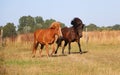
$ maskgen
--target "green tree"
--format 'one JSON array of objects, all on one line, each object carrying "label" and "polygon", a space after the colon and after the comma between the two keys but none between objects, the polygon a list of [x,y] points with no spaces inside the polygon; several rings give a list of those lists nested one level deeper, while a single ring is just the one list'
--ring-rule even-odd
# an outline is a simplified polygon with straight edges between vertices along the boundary
[{"label": "green tree", "polygon": [[1,31],[3,28],[3,26],[0,26],[0,38],[1,36]]},{"label": "green tree", "polygon": [[4,27],[0,26],[0,30]]},{"label": "green tree", "polygon": [[41,16],[37,16],[36,18],[35,16],[35,23],[40,24],[38,23],[43,24],[44,22],[44,21],[42,17]]},{"label": "green tree", "polygon": [[61,23],[61,28],[65,27],[65,24],[63,23]]},{"label": "green tree", "polygon": [[[44,22],[44,26],[41,28],[48,28],[51,24],[52,23],[56,21],[57,20],[52,19],[48,19]],[[62,29],[64,26],[65,28],[65,24],[60,22],[61,24]]]},{"label": "green tree", "polygon": [[16,30],[16,26],[15,28],[14,23],[7,23],[3,28],[3,38],[8,37],[15,37],[17,35]]},{"label": "green tree", "polygon": [[120,25],[118,24],[115,25],[111,28],[114,30],[120,30]]},{"label": "green tree", "polygon": [[37,16],[36,18],[35,16],[35,24],[34,31],[37,29],[42,28],[44,24],[44,21],[42,17],[41,16]]},{"label": "green tree", "polygon": [[53,19],[47,19],[42,27],[43,28],[47,28],[52,24],[50,23],[57,21]]},{"label": "green tree", "polygon": [[90,25],[86,26],[88,30],[88,31],[92,31],[97,30],[98,27],[94,24],[88,24]]},{"label": "green tree", "polygon": [[[18,31],[21,33],[25,33],[24,30],[27,26],[31,28],[30,29],[28,32],[33,32],[34,31],[35,21],[33,17],[29,16],[24,16],[19,19]],[[24,29],[24,27],[25,27],[25,28]]]}]

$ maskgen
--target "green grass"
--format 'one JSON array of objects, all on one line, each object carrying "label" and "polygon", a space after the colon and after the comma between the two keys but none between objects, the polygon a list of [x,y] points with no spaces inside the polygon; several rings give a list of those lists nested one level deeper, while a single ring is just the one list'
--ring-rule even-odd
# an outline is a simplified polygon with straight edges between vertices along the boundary
[{"label": "green grass", "polygon": [[[36,56],[35,58],[32,58],[32,48],[30,44],[23,46],[23,44],[10,44],[7,46],[3,48],[4,47],[0,47],[0,75],[120,75],[120,53],[120,48],[119,44],[105,44],[89,43],[86,45],[85,43],[81,42],[81,46],[83,50],[83,51],[87,51],[87,53],[80,54],[78,53],[67,54],[68,52],[68,47],[65,48],[65,55],[62,55],[61,51],[61,47],[58,51],[58,53],[57,55],[53,55],[53,57],[51,57],[47,58],[45,48],[42,53],[43,57],[40,58],[39,55],[39,51],[37,51]],[[72,47],[71,52],[79,52],[78,47],[76,43],[72,43]],[[52,51],[50,48],[50,52]]]}]

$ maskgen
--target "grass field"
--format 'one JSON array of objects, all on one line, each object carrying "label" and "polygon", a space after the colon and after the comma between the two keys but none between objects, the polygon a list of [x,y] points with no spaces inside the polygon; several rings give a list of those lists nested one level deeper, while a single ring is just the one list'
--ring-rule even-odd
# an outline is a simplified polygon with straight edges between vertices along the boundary
[{"label": "grass field", "polygon": [[[107,31],[105,32],[90,32],[88,33],[89,37],[88,43],[85,42],[85,38],[84,36],[81,40],[81,46],[84,53],[82,54],[77,53],[79,52],[79,51],[76,43],[72,43],[72,46],[71,53],[69,56],[68,51],[66,46],[65,53],[65,55],[62,55],[61,51],[61,47],[58,51],[58,54],[51,57],[47,58],[45,48],[42,53],[43,57],[41,59],[39,56],[39,48],[37,51],[36,57],[34,58],[32,58],[32,44],[10,43],[5,47],[0,47],[0,75],[120,75],[120,34],[119,36],[120,31],[107,32]],[[51,49],[50,47],[50,51],[52,51]],[[85,37],[85,32],[84,35]]]}]

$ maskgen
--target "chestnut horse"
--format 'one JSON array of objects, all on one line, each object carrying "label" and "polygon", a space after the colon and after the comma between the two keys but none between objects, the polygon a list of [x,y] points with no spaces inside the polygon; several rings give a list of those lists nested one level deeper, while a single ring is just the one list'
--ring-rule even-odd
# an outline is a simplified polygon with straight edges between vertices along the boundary
[{"label": "chestnut horse", "polygon": [[67,44],[69,44],[68,49],[69,49],[69,53],[70,55],[71,43],[72,42],[77,42],[78,44],[79,50],[81,55],[82,53],[82,52],[80,44],[80,38],[82,37],[82,33],[84,25],[80,19],[78,18],[74,18],[71,22],[71,23],[73,26],[69,28],[68,27],[62,28],[62,31],[61,29],[63,36],[62,38],[58,38],[57,43],[57,48],[55,52],[56,55],[58,49],[61,45],[61,42],[64,41],[65,42],[64,45],[62,49],[62,53],[64,54],[64,50]]},{"label": "chestnut horse", "polygon": [[34,56],[35,58],[36,50],[39,44],[41,44],[40,51],[40,56],[41,58],[41,53],[44,46],[45,44],[46,47],[46,51],[48,57],[49,55],[48,45],[49,45],[53,44],[53,50],[51,54],[52,55],[55,51],[54,44],[53,43],[54,43],[56,39],[56,34],[58,37],[62,37],[61,26],[59,25],[62,25],[58,22],[53,22],[49,28],[47,29],[40,29],[35,31],[34,34],[34,44],[32,54],[33,52],[33,58]]}]

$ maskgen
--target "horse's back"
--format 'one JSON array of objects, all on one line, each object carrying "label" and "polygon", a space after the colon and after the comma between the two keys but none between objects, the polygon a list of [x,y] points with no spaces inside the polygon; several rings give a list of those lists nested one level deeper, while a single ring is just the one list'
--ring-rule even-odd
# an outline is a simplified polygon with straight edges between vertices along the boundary
[{"label": "horse's back", "polygon": [[40,30],[36,30],[34,33],[34,38],[38,39],[37,40],[42,38],[45,34],[45,32],[46,34],[48,30],[46,29],[38,29]]},{"label": "horse's back", "polygon": [[70,28],[66,27],[61,29],[63,30],[62,31],[64,40],[69,41],[74,41],[75,39],[76,38],[77,38],[76,34],[73,27],[68,27]]},{"label": "horse's back", "polygon": [[36,31],[35,31],[34,35],[34,39],[35,37],[36,39],[39,43],[44,44],[48,43],[48,44],[53,42],[54,39],[52,35],[53,33],[54,32],[50,29],[40,29]]},{"label": "horse's back", "polygon": [[74,29],[70,27],[71,28],[66,27],[64,28],[62,28],[62,33],[64,36],[67,35],[71,34],[71,32],[74,32]]},{"label": "horse's back", "polygon": [[40,35],[45,35],[43,34],[47,31],[44,29],[39,29],[38,31],[37,29],[34,33],[34,38],[36,38],[36,40],[39,36]]}]

